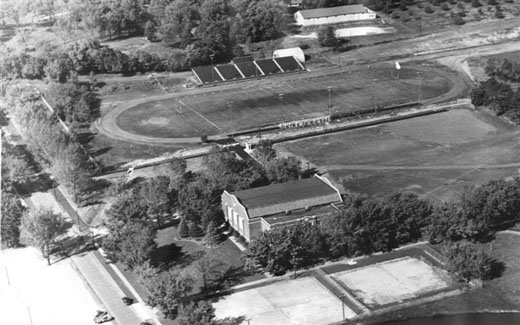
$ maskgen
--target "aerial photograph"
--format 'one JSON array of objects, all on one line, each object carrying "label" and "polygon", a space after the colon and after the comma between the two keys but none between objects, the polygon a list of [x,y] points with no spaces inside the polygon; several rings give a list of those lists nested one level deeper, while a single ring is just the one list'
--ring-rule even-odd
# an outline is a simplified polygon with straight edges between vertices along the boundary
[{"label": "aerial photograph", "polygon": [[0,128],[1,170],[0,323],[8,325],[376,325],[520,325],[520,0],[0,0]]}]

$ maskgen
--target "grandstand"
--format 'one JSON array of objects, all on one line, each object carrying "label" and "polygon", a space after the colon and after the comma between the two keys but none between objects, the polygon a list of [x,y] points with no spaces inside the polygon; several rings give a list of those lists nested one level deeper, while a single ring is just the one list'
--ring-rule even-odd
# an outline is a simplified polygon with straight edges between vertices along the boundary
[{"label": "grandstand", "polygon": [[305,67],[293,56],[272,58],[248,61],[244,60],[221,65],[211,66],[205,66],[193,68],[192,71],[197,82],[202,85],[224,82],[243,80],[243,79],[259,77],[296,72],[305,71]]}]

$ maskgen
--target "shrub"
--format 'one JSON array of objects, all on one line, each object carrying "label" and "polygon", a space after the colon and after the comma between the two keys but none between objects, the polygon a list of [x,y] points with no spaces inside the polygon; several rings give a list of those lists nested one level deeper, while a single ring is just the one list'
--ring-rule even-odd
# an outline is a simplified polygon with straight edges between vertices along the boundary
[{"label": "shrub", "polygon": [[202,135],[200,138],[202,143],[207,143],[208,141],[208,136],[206,135]]},{"label": "shrub", "polygon": [[394,12],[391,16],[392,19],[396,19],[400,18],[400,14],[398,12]]},{"label": "shrub", "polygon": [[464,9],[465,8],[463,3],[458,3],[457,6],[459,9]]},{"label": "shrub", "polygon": [[425,12],[429,14],[434,13],[435,11],[432,7],[428,6],[427,5],[424,9]]},{"label": "shrub", "polygon": [[461,17],[455,17],[454,20],[455,25],[461,25],[465,24],[465,22],[463,18]]},{"label": "shrub", "polygon": [[457,0],[449,0],[449,3],[453,5],[457,4]]},{"label": "shrub", "polygon": [[499,19],[501,19],[505,18],[505,16],[501,10],[497,10],[495,13],[495,17]]},{"label": "shrub", "polygon": [[482,5],[479,0],[472,0],[472,7],[477,8],[477,7],[481,7]]},{"label": "shrub", "polygon": [[402,1],[399,8],[400,8],[401,11],[405,11],[409,9],[408,8],[405,2],[403,1]]},{"label": "shrub", "polygon": [[496,5],[497,4],[496,0],[488,0],[488,5]]},{"label": "shrub", "polygon": [[460,17],[466,17],[466,12],[464,11],[460,11],[456,14]]},{"label": "shrub", "polygon": [[424,6],[422,2],[420,3],[419,4],[418,2],[417,7],[421,9],[425,7]]},{"label": "shrub", "polygon": [[441,7],[444,11],[449,11],[450,9],[449,5],[447,3],[443,3]]}]

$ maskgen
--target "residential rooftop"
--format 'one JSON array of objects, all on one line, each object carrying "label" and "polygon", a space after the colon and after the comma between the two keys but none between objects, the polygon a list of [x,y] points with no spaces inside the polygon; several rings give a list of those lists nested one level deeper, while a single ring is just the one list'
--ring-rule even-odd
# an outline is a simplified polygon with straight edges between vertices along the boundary
[{"label": "residential rooftop", "polygon": [[324,8],[301,10],[300,12],[303,18],[307,19],[328,17],[346,15],[350,14],[365,13],[368,11],[363,5],[357,4],[355,5],[349,5],[336,7]]}]

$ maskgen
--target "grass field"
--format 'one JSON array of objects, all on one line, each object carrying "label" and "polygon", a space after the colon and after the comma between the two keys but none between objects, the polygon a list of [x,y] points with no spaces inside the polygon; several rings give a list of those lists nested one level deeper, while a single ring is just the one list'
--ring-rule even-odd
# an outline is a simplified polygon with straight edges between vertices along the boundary
[{"label": "grass field", "polygon": [[447,289],[453,281],[446,271],[433,267],[421,260],[409,257],[405,257],[398,259],[392,260],[356,269],[352,271],[347,271],[333,274],[333,277],[351,290],[365,305],[372,306],[381,306],[408,300],[427,293]]},{"label": "grass field", "polygon": [[128,132],[155,137],[194,137],[226,133],[289,120],[294,120],[308,115],[328,113],[329,94],[327,87],[331,86],[330,99],[335,111],[354,111],[361,109],[415,101],[419,100],[419,83],[422,99],[434,98],[446,93],[452,86],[451,81],[445,77],[446,71],[441,71],[435,68],[422,69],[420,80],[415,67],[400,69],[398,80],[390,75],[396,71],[388,66],[387,68],[364,68],[360,70],[340,74],[308,78],[304,74],[300,80],[284,81],[274,78],[272,83],[265,83],[261,86],[252,86],[204,93],[143,103],[127,110],[119,115],[116,120],[118,126]]},{"label": "grass field", "polygon": [[405,120],[362,129],[290,142],[278,145],[283,151],[287,151],[308,160],[320,169],[328,172],[332,178],[344,185],[346,189],[372,196],[381,196],[397,191],[409,190],[421,194],[426,194],[442,199],[451,197],[469,184],[480,183],[496,178],[518,174],[520,150],[518,128],[504,123],[482,113],[464,110],[454,110],[448,112]]},{"label": "grass field", "polygon": [[502,53],[488,56],[485,58],[490,59],[495,59],[499,61],[500,63],[503,59],[507,59],[510,61],[516,62],[520,62],[520,49],[519,51],[515,51]]},{"label": "grass field", "polygon": [[[313,277],[305,277],[294,280],[288,280],[265,286],[235,293],[225,297],[214,304],[217,318],[245,316],[248,324],[254,325],[310,324],[327,324],[342,321],[342,305],[341,301],[320,284]],[[356,314],[345,306],[345,315],[347,319],[352,317]]]}]

